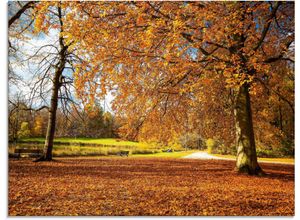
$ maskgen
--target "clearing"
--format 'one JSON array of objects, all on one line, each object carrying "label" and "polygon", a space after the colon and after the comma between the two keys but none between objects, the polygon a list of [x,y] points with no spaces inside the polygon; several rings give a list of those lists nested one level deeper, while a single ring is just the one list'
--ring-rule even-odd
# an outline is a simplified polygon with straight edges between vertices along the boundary
[{"label": "clearing", "polygon": [[225,216],[223,215],[264,216],[277,215],[290,216],[294,215],[294,165],[271,164],[263,163],[262,168],[269,174],[263,177],[256,177],[239,174],[233,171],[235,161],[217,160],[204,160],[165,158],[134,158],[101,157],[97,158],[60,158],[54,162],[35,163],[28,159],[14,160],[9,160],[9,216],[17,215],[34,216],[90,215],[189,215],[193,216],[210,215]]}]

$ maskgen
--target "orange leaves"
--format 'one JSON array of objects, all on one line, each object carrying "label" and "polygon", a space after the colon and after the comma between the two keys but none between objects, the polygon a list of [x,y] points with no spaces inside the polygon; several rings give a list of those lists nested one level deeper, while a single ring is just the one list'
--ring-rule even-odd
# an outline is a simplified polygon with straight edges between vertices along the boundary
[{"label": "orange leaves", "polygon": [[136,20],[136,24],[139,26],[143,26],[145,23],[144,15],[142,14],[138,15],[138,16]]},{"label": "orange leaves", "polygon": [[37,17],[36,21],[35,22],[35,30],[37,33],[41,31],[43,23],[44,23],[45,15],[43,14],[39,14]]},{"label": "orange leaves", "polygon": [[[141,131],[140,136],[160,138],[161,134],[164,130],[168,131],[165,139],[172,138],[174,133],[179,134],[189,129],[204,128],[203,133],[215,132],[219,129],[220,136],[230,136],[229,132],[233,129],[231,121],[232,113],[230,109],[234,104],[228,95],[233,90],[245,83],[254,85],[251,89],[251,95],[264,95],[262,89],[253,84],[255,78],[269,77],[274,80],[278,72],[278,64],[267,64],[263,62],[268,57],[278,55],[287,50],[284,45],[283,35],[279,33],[276,26],[271,27],[261,47],[257,50],[252,49],[261,36],[261,29],[268,20],[270,3],[262,2],[256,5],[249,2],[202,2],[198,4],[187,2],[137,2],[132,4],[123,2],[70,2],[65,3],[64,30],[63,35],[66,43],[74,42],[74,48],[68,50],[80,58],[77,69],[74,74],[77,93],[86,103],[104,95],[112,89],[116,92],[115,104],[116,114],[126,115],[128,121],[126,128],[129,134],[142,121],[140,127]],[[41,12],[36,22],[37,29],[42,29],[45,22],[50,17],[43,17]],[[278,77],[275,81],[289,91],[293,90],[293,82],[281,82]],[[190,121],[195,121],[202,117],[208,125],[189,127]],[[292,26],[279,16],[282,9],[286,13],[290,13],[288,9],[283,8],[278,11],[277,19],[281,19],[280,24],[285,24],[292,30]],[[221,118],[226,118],[226,122],[215,125],[211,122],[218,122]],[[38,9],[47,8],[45,3],[40,3]],[[292,95],[288,91],[289,100],[293,99]],[[256,100],[256,105],[261,106],[260,102]]]},{"label": "orange leaves", "polygon": [[49,12],[48,8],[57,4],[56,2],[40,2],[34,5],[34,14],[33,19],[35,17],[34,29],[34,33],[45,32],[43,33],[48,33],[50,26],[54,25],[53,24],[51,20],[51,12]]},{"label": "orange leaves", "polygon": [[116,157],[87,159],[71,158],[62,158],[54,162],[34,163],[27,159],[9,160],[8,215],[13,216],[19,215],[26,216],[87,216],[96,215],[100,216],[139,215],[146,216],[150,215],[161,216],[179,215],[190,216],[200,216],[207,215],[211,216],[240,215],[245,216],[249,215],[253,216],[286,215],[290,216],[294,214],[294,166],[288,165],[263,164],[264,170],[268,173],[268,177],[251,177],[237,174],[233,170],[235,161],[215,161],[207,160],[132,158],[117,158]]}]

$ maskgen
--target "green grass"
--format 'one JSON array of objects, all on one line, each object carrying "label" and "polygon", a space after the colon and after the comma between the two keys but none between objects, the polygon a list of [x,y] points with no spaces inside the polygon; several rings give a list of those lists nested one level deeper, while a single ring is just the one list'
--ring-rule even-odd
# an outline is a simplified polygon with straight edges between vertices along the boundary
[{"label": "green grass", "polygon": [[[171,158],[181,158],[197,151],[195,151],[189,150],[191,151],[187,151],[171,152],[170,153],[164,152],[148,154],[129,154],[129,158]],[[103,155],[101,155],[95,154],[95,151],[93,155],[93,153],[87,153],[75,154],[77,153],[72,154],[71,152],[66,153],[60,152],[58,156],[57,154],[56,156],[61,157],[66,157],[73,156],[80,157],[84,156],[85,158],[89,156],[93,157],[91,158],[96,158],[93,156],[101,157],[105,156],[106,157],[119,158],[121,157],[115,154],[106,154],[105,151]],[[124,158],[126,158],[125,156]]]},{"label": "green grass", "polygon": [[[145,143],[129,141],[121,140],[110,138],[94,139],[96,138],[56,138],[54,141],[53,156],[57,157],[74,156],[107,156],[116,155],[122,151],[130,151],[130,156],[140,155],[136,157],[151,157],[155,155],[155,157],[170,157],[169,155],[173,155],[171,157],[180,157],[189,154],[189,153],[180,154],[179,152],[173,153],[164,153],[164,151],[170,148],[177,151],[181,151],[185,149],[178,147],[172,147],[164,146],[160,144],[152,143]],[[37,148],[42,149],[44,142],[44,138],[23,138],[15,147],[12,143],[9,147],[9,153],[13,153],[16,147],[19,148]]]},{"label": "green grass", "polygon": [[[54,141],[54,143],[66,144],[80,144],[78,143],[87,144],[103,145],[116,146],[146,146],[148,145],[147,143],[128,141],[115,139],[113,138],[103,138],[99,139],[95,138],[55,138]],[[45,138],[24,138],[20,140],[20,142],[27,143],[33,143],[31,142],[39,143],[43,143],[45,142]]]},{"label": "green grass", "polygon": [[[93,148],[89,147],[79,148],[73,147],[69,149],[60,149],[54,148],[53,153],[53,155],[57,157],[72,156],[116,156],[121,150],[116,149],[112,148],[107,148],[99,147],[97,148],[93,147]],[[195,152],[196,151],[189,151],[167,152],[162,152],[158,150],[154,151],[148,151],[132,150],[128,150],[129,152],[129,157],[140,158],[153,158],[151,157],[159,158],[180,158]],[[122,151],[124,150],[123,148]]]},{"label": "green grass", "polygon": [[139,158],[157,158],[181,158],[188,155],[198,151],[190,150],[189,151],[185,151],[171,152],[163,152],[152,154],[135,154],[130,157]]}]

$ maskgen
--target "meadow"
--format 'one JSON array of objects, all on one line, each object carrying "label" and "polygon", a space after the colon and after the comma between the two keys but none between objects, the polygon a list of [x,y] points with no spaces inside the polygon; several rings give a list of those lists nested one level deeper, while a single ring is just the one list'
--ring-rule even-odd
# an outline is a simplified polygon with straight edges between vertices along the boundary
[{"label": "meadow", "polygon": [[[192,150],[187,150],[183,148],[179,145],[174,145],[166,146],[161,144],[155,143],[149,143],[128,141],[111,138],[103,138],[99,139],[95,138],[55,138],[54,143],[53,156],[57,157],[76,156],[105,156],[118,155],[122,151],[129,151],[129,155],[142,156],[150,155],[154,155],[157,157],[179,157],[187,155],[195,151]],[[22,148],[43,149],[44,138],[25,138],[20,140],[17,144],[9,144],[9,152],[12,156],[16,148]],[[166,151],[171,150],[171,153]]]}]

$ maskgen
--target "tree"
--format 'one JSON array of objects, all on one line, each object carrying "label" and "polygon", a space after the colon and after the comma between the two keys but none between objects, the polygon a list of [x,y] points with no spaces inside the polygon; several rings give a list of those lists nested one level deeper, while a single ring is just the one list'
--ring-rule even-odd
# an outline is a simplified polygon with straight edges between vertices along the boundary
[{"label": "tree", "polygon": [[[44,159],[51,160],[51,156],[55,126],[58,92],[61,87],[60,80],[68,59],[72,68],[77,95],[88,110],[94,105],[96,98],[103,98],[110,90],[115,96],[113,107],[119,118],[126,118],[123,129],[130,139],[155,139],[167,142],[176,138],[186,132],[200,131],[202,136],[209,136],[207,129],[218,130],[217,136],[231,143],[233,135],[231,131],[235,126],[235,137],[237,149],[237,170],[251,174],[263,174],[257,162],[255,137],[253,121],[253,99],[257,104],[263,100],[254,96],[262,86],[269,90],[294,111],[293,102],[290,101],[291,95],[275,89],[269,84],[279,72],[278,66],[288,68],[293,65],[294,19],[294,2],[270,2],[54,2],[41,2],[35,6],[37,12],[35,26],[38,31],[46,32],[53,28],[59,29],[58,61],[55,65],[49,121]],[[196,126],[196,121],[204,125]],[[279,115],[279,121],[284,120]]]},{"label": "tree", "polygon": [[38,117],[35,117],[33,130],[33,135],[37,137],[41,137],[43,133],[43,125],[42,118],[40,116],[36,116]]},{"label": "tree", "polygon": [[[9,96],[8,115],[9,136],[9,141],[13,141],[15,142],[18,140],[19,136],[19,132],[22,127],[22,123],[25,122],[30,122],[32,117],[31,116],[31,112],[26,109],[28,109],[27,104],[25,99],[24,101],[24,97],[20,92],[13,97]],[[29,123],[28,126],[28,130],[31,127]],[[26,133],[28,137],[27,130],[25,133]],[[21,133],[24,133],[23,130]]]},{"label": "tree", "polygon": [[[168,134],[181,132],[178,123],[186,120],[186,112],[192,110],[196,100],[202,100],[201,87],[210,90],[210,80],[225,82],[221,88],[232,91],[234,96],[234,115],[236,132],[237,160],[236,166],[238,171],[253,174],[259,174],[263,173],[257,162],[251,102],[251,97],[255,92],[254,82],[259,81],[265,82],[265,77],[274,74],[270,71],[272,65],[280,60],[287,64],[294,61],[288,56],[288,52],[293,53],[291,46],[294,41],[294,4],[290,2],[195,2],[191,3],[179,2],[140,2],[128,3],[119,3],[77,4],[76,13],[80,12],[80,26],[71,26],[70,31],[78,44],[79,54],[88,51],[88,65],[78,68],[75,73],[78,94],[83,96],[88,90],[93,97],[99,87],[104,94],[108,88],[116,90],[115,109],[123,114],[134,123],[129,124],[128,129],[144,130],[145,137],[154,131],[156,135],[163,130],[158,127],[170,128]],[[91,90],[85,85],[86,81],[93,82],[97,81],[96,72],[101,72],[101,84]],[[83,39],[81,33],[88,33],[88,37]],[[83,45],[88,45],[87,51]],[[219,100],[210,100],[215,103]]]},{"label": "tree", "polygon": [[27,122],[22,122],[21,125],[20,130],[18,132],[18,138],[25,138],[30,136],[29,123]]},{"label": "tree", "polygon": [[[72,82],[71,74],[73,70],[72,63],[76,58],[71,58],[71,50],[68,50],[71,43],[64,34],[64,18],[65,14],[61,2],[38,2],[34,3],[29,3],[22,6],[16,14],[17,18],[21,20],[16,25],[9,21],[10,41],[15,39],[25,42],[39,35],[45,35],[51,32],[54,36],[48,44],[40,46],[33,54],[28,55],[23,52],[20,63],[26,63],[29,61],[27,69],[35,71],[31,74],[31,78],[28,84],[31,91],[27,96],[31,103],[29,110],[37,110],[48,109],[48,124],[43,156],[35,161],[52,160],[52,152],[56,121],[56,113],[59,101],[63,112],[67,114],[69,110],[68,102],[74,102],[70,93]],[[22,14],[29,8],[33,8],[30,11],[32,19],[30,20],[22,19]],[[18,30],[25,23],[28,27],[19,33],[14,34],[14,30]],[[51,100],[48,99],[51,92]],[[12,4],[12,8],[16,5]]]},{"label": "tree", "polygon": [[69,45],[65,43],[65,41],[62,35],[64,26],[62,18],[62,11],[60,3],[58,3],[57,8],[57,14],[55,14],[57,17],[59,24],[60,30],[59,43],[58,56],[58,61],[55,66],[55,73],[54,71],[52,90],[51,101],[49,111],[48,126],[47,130],[45,143],[44,148],[44,152],[42,156],[43,157],[38,158],[37,161],[50,160],[52,160],[52,153],[54,136],[55,132],[56,120],[56,113],[58,104],[58,100],[59,90],[62,85],[63,81],[63,72],[66,66],[66,62],[67,62],[66,58]]}]

